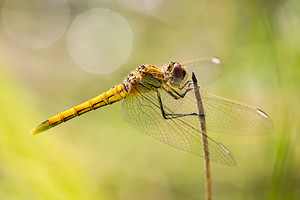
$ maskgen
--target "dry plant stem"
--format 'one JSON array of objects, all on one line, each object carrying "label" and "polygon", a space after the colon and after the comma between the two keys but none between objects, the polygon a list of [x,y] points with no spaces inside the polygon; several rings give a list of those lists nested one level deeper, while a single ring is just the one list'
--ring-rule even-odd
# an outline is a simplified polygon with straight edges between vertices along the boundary
[{"label": "dry plant stem", "polygon": [[201,130],[201,134],[202,140],[203,150],[205,165],[205,173],[206,177],[205,181],[206,187],[206,200],[211,200],[212,198],[212,190],[211,181],[210,166],[209,153],[208,144],[206,127],[205,118],[205,114],[199,89],[198,83],[194,73],[192,73],[192,80],[193,80],[195,96],[197,104],[198,112],[198,117],[200,124]]}]

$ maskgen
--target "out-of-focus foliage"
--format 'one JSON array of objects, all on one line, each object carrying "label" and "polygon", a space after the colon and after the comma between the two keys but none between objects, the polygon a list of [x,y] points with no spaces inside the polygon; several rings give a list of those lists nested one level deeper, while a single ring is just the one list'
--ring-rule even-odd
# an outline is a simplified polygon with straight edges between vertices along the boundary
[{"label": "out-of-focus foliage", "polygon": [[[179,61],[208,56],[218,56],[224,61],[224,71],[222,77],[204,88],[210,92],[259,107],[270,115],[274,121],[275,129],[273,135],[243,137],[227,135],[210,134],[216,141],[221,141],[234,155],[238,163],[238,167],[230,167],[212,163],[213,190],[215,199],[300,199],[300,144],[299,140],[300,84],[300,2],[295,0],[261,1],[181,1],[177,0],[111,1],[81,1],[69,0],[61,5],[51,4],[39,11],[40,5],[34,5],[39,1],[31,0],[30,4],[20,5],[24,1],[8,0],[2,2],[0,36],[0,199],[156,199],[203,199],[204,193],[203,159],[172,148],[138,132],[124,122],[119,112],[119,105],[115,104],[87,114],[49,131],[33,137],[28,136],[33,127],[47,118],[97,95],[122,81],[125,76],[139,65],[145,63],[164,63],[173,60]],[[95,74],[85,71],[77,65],[68,52],[75,49],[67,40],[70,35],[70,27],[81,13],[87,12],[94,8],[104,8],[116,13],[121,23],[126,23],[132,31],[122,35],[122,29],[116,30],[114,24],[102,26],[115,34],[106,34],[105,37],[122,37],[126,40],[132,38],[132,48],[128,50],[128,60],[116,70],[108,74]],[[121,40],[98,38],[91,33],[86,45],[104,44],[108,51],[117,56],[103,56],[103,48],[94,47],[108,64],[111,59],[127,58],[123,54],[119,56],[118,47],[124,47]],[[79,32],[78,40],[83,41],[87,39],[88,32]],[[91,48],[83,46],[82,54],[88,55]],[[95,21],[91,21],[91,26],[95,25]]]}]

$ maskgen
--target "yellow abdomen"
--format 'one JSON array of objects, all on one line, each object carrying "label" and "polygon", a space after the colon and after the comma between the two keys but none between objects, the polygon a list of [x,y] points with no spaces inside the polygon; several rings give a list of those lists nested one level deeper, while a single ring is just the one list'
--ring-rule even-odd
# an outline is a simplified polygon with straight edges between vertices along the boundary
[{"label": "yellow abdomen", "polygon": [[94,98],[84,103],[74,107],[53,117],[52,117],[38,125],[38,126],[31,131],[31,135],[34,135],[47,130],[71,119],[75,117],[83,114],[91,110],[95,110],[96,109],[113,103],[121,100],[125,98],[128,94],[125,84],[119,84],[109,90]]}]

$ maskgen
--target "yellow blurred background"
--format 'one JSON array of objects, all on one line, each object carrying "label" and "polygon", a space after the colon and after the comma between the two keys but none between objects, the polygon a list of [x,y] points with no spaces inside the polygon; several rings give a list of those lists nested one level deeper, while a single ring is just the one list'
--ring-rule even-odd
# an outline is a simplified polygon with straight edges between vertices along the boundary
[{"label": "yellow blurred background", "polygon": [[296,0],[260,1],[240,1],[236,0],[222,1],[140,0],[68,1],[9,0],[1,1],[0,52],[0,199],[120,199],[125,200],[142,199],[146,200],[204,199],[204,180],[203,159],[170,147],[135,130],[122,119],[119,102],[77,118],[37,136],[29,136],[30,130],[44,120],[103,92],[122,81],[130,72],[143,63],[167,63],[173,60],[179,61],[217,55],[224,63],[222,76],[204,89],[212,93],[259,107],[271,116],[276,127],[272,135],[242,137],[229,135],[211,134],[213,138],[221,142],[231,151],[238,163],[234,168],[212,162],[213,199],[300,199],[300,145],[299,141],[300,81],[300,2]]}]

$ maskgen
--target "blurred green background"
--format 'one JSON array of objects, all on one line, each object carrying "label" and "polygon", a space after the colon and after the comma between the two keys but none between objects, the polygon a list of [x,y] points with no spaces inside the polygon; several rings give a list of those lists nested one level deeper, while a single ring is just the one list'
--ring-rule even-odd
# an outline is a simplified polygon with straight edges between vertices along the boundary
[{"label": "blurred green background", "polygon": [[[167,63],[172,60],[180,61],[209,56],[219,56],[225,64],[222,77],[204,88],[209,92],[259,107],[271,116],[276,127],[272,135],[242,137],[229,135],[211,134],[217,141],[221,141],[232,152],[238,163],[235,168],[212,163],[213,199],[300,199],[300,145],[299,141],[300,85],[300,2],[296,0],[258,1],[189,1],[169,0],[111,1],[107,0],[67,1],[8,0],[1,2],[0,53],[0,199],[120,199],[124,200],[141,199],[149,200],[170,199],[204,199],[204,181],[203,158],[179,151],[138,132],[125,122],[119,112],[120,103],[116,103],[70,121],[47,132],[33,137],[29,136],[30,130],[44,120],[103,92],[118,83],[141,63]],[[100,73],[104,63],[110,73]],[[83,15],[100,12],[99,18]],[[114,18],[106,21],[106,16]]]}]

